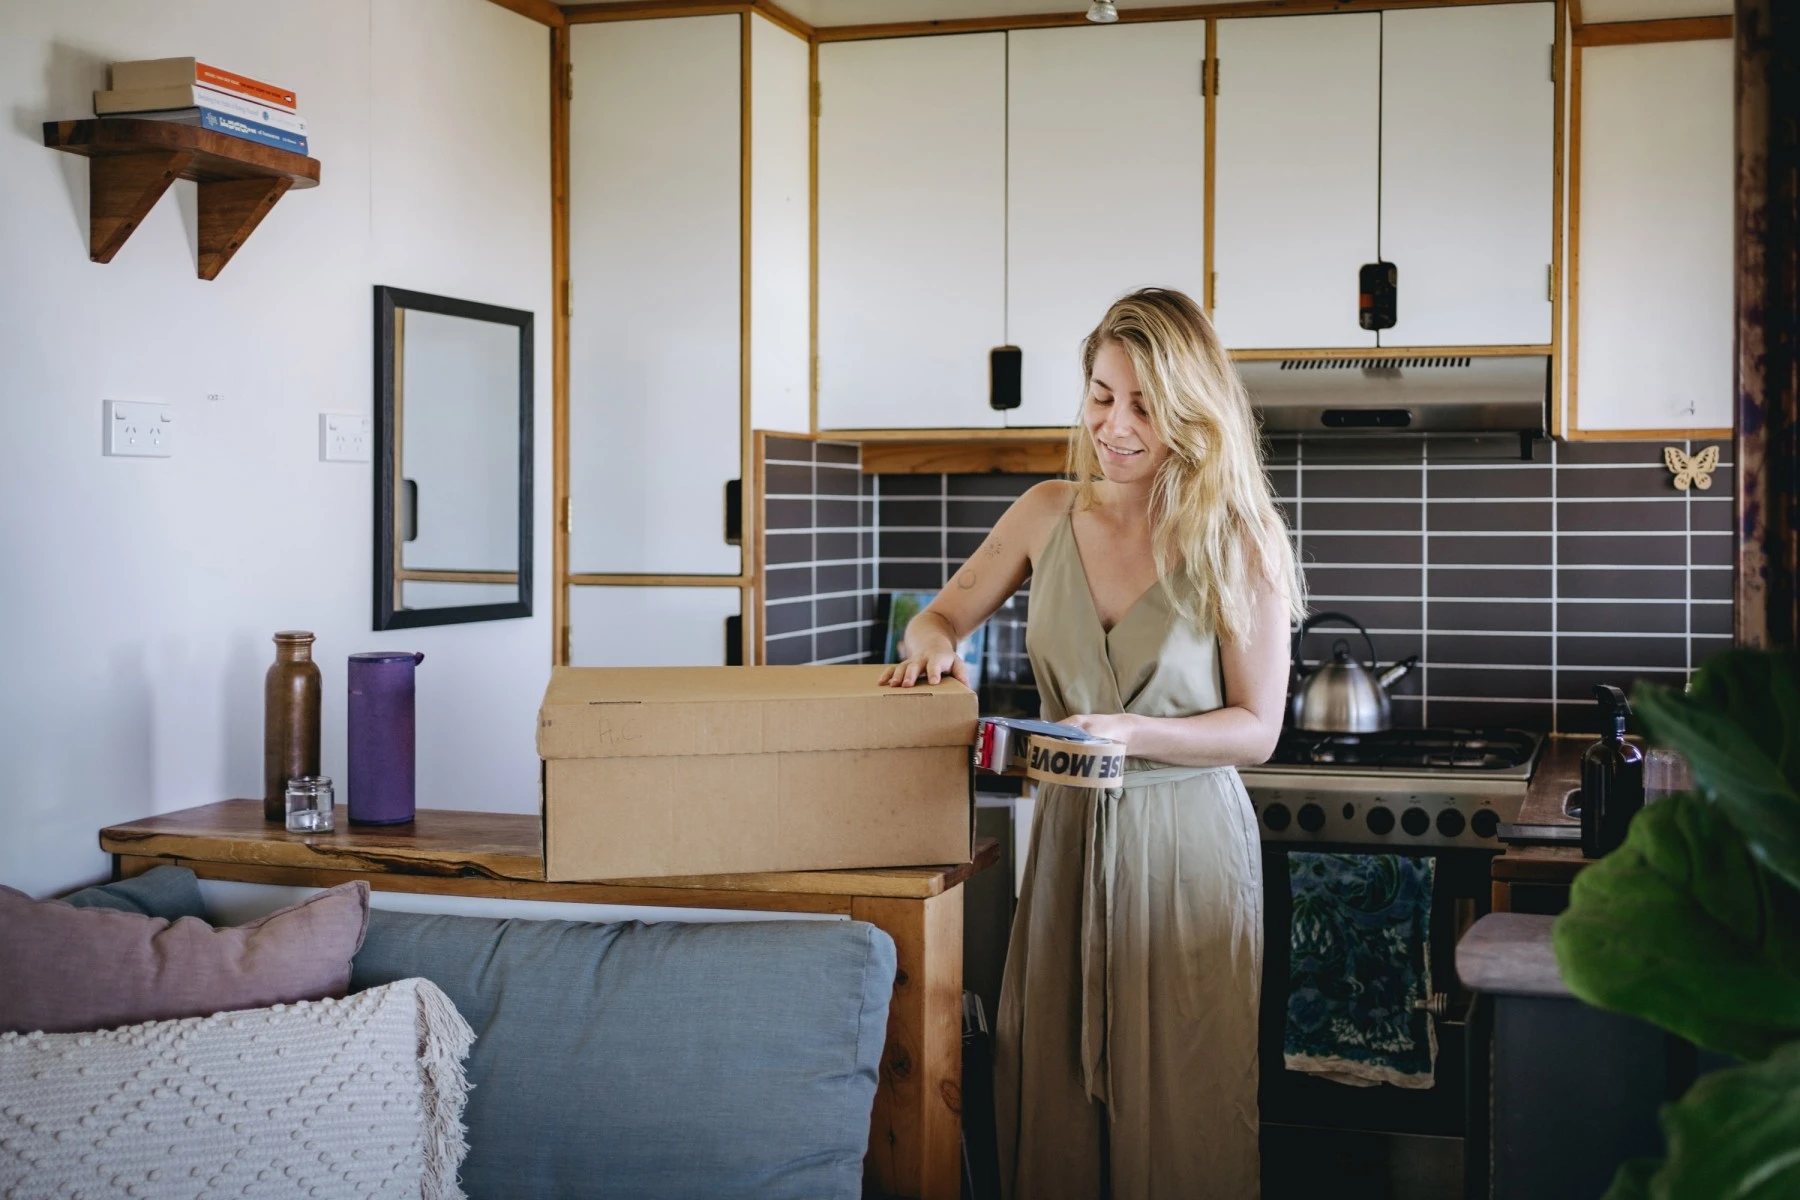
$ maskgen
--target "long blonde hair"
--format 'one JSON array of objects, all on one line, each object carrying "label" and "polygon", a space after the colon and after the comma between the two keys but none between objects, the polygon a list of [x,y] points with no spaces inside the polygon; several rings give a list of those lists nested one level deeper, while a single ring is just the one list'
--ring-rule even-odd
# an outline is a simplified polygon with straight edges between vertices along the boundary
[{"label": "long blonde hair", "polygon": [[[1085,341],[1082,354],[1084,387],[1091,387],[1095,355],[1107,342],[1118,344],[1132,361],[1151,427],[1170,452],[1153,480],[1150,507],[1155,562],[1169,600],[1180,616],[1234,644],[1243,645],[1255,629],[1258,594],[1267,587],[1285,586],[1289,619],[1299,621],[1305,614],[1304,584],[1263,461],[1259,432],[1244,387],[1209,321],[1189,297],[1179,291],[1148,287],[1117,300]],[[1094,484],[1104,476],[1086,424],[1078,419],[1071,431],[1068,472],[1078,487],[1078,507],[1096,505]]]}]

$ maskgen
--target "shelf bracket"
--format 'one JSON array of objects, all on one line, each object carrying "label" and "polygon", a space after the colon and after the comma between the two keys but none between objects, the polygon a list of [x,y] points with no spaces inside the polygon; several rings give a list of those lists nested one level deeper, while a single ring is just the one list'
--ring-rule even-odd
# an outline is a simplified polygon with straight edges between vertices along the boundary
[{"label": "shelf bracket", "polygon": [[200,182],[197,186],[199,203],[198,222],[198,275],[203,280],[214,280],[239,248],[292,184],[290,177],[274,177]]},{"label": "shelf bracket", "polygon": [[90,259],[95,263],[109,263],[154,205],[194,159],[193,151],[171,150],[158,152],[95,155],[90,158]]}]

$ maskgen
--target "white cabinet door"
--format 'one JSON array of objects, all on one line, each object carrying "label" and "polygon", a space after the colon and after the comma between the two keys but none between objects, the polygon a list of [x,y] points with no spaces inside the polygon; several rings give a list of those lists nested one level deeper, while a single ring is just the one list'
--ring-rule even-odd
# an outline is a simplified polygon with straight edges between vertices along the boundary
[{"label": "white cabinet door", "polygon": [[1190,21],[1018,31],[1008,34],[1007,185],[1007,341],[1022,350],[1022,405],[1006,416],[1009,426],[1066,426],[1076,419],[1082,395],[1080,346],[1114,299],[1145,285],[1177,288],[1204,302],[1205,99],[1202,93],[1205,22]]},{"label": "white cabinet door", "polygon": [[1554,84],[1550,75],[1556,22],[1554,4],[1538,3],[1392,11],[1382,14],[1380,255],[1397,268],[1397,324],[1379,334],[1383,346],[1548,344],[1551,337],[1550,265],[1552,252],[1554,175]]},{"label": "white cabinet door", "polygon": [[741,550],[724,542],[723,487],[740,473],[740,17],[732,15],[586,24],[570,30],[574,85],[570,113],[570,404],[571,570],[578,573],[739,573]]},{"label": "white cabinet door", "polygon": [[571,666],[727,666],[727,619],[741,612],[741,594],[737,588],[702,588],[651,586],[620,587],[575,586],[570,589]]},{"label": "white cabinet door", "polygon": [[1220,82],[1215,104],[1215,323],[1226,345],[1233,348],[1374,347],[1377,338],[1358,324],[1358,270],[1377,259],[1381,15],[1359,13],[1224,20],[1216,26]]},{"label": "white cabinet door", "polygon": [[808,42],[755,13],[751,19],[751,188],[750,205],[751,399],[753,428],[799,433],[810,430],[811,295],[810,268],[810,72]]},{"label": "white cabinet door", "polygon": [[1576,319],[1570,336],[1574,370],[1571,423],[1577,431],[1670,430],[1729,430],[1733,423],[1733,230],[1734,226],[1733,45],[1729,39],[1618,46],[1582,49],[1576,245]]},{"label": "white cabinet door", "polygon": [[825,44],[819,47],[820,113],[818,139],[818,421],[822,428],[998,427],[1003,417],[988,405],[989,351],[1005,339],[1005,36],[1004,32]]}]

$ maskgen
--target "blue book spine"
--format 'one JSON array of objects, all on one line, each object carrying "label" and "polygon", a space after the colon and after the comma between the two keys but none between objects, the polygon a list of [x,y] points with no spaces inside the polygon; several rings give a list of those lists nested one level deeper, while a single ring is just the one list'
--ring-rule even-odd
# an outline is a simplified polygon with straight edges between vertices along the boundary
[{"label": "blue book spine", "polygon": [[202,106],[200,110],[202,128],[305,155],[309,147],[306,136],[295,134]]}]

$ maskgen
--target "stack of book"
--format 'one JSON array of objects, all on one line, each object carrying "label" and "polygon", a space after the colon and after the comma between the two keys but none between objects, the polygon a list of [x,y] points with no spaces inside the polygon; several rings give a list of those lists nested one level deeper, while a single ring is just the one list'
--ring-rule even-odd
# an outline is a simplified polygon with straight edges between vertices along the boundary
[{"label": "stack of book", "polygon": [[309,151],[305,120],[296,113],[296,93],[186,57],[120,62],[111,65],[111,89],[94,93],[95,116],[125,116],[187,124],[304,155]]}]

